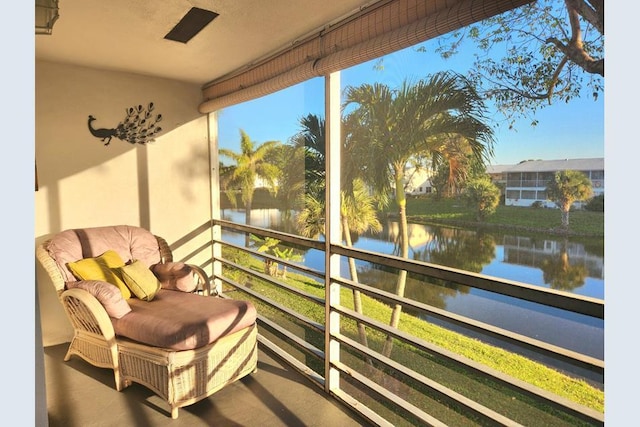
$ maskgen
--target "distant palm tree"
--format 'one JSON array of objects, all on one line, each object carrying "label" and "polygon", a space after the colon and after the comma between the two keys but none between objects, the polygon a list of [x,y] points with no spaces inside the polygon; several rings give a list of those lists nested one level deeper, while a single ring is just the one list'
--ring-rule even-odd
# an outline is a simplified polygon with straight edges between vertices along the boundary
[{"label": "distant palm tree", "polygon": [[593,189],[591,181],[585,174],[579,171],[571,170],[557,171],[552,178],[547,184],[546,191],[547,198],[555,203],[560,209],[562,213],[561,218],[562,228],[569,228],[569,215],[570,209],[574,202],[587,200],[593,197]]},{"label": "distant palm tree", "polygon": [[[405,169],[415,157],[439,158],[447,155],[452,136],[463,138],[471,152],[479,159],[488,159],[493,153],[493,131],[484,122],[485,107],[482,100],[468,80],[458,74],[447,72],[441,72],[414,84],[405,81],[398,90],[393,90],[383,84],[378,83],[346,88],[343,108],[355,107],[348,114],[347,124],[355,127],[350,130],[354,146],[353,150],[358,153],[354,158],[362,162],[361,170],[365,171],[367,183],[372,185],[377,194],[390,194],[394,192],[399,215],[401,256],[408,259],[408,231],[404,185]],[[403,270],[399,273],[395,289],[397,296],[404,296],[407,272]],[[391,327],[398,327],[402,306],[396,303],[392,312],[390,323]],[[392,337],[388,336],[382,354],[390,355],[392,347]]]},{"label": "distant palm tree", "polygon": [[[221,182],[223,190],[233,205],[237,207],[237,193],[239,193],[245,208],[245,223],[249,225],[256,180],[261,179],[267,184],[270,192],[277,193],[277,184],[276,180],[279,174],[279,168],[265,160],[270,151],[281,143],[277,141],[269,141],[257,146],[241,128],[240,152],[237,153],[229,149],[221,148],[218,153],[233,160],[233,165],[221,167]],[[249,237],[247,234],[247,242]]]},{"label": "distant palm tree", "polygon": [[283,227],[285,232],[293,232],[287,228],[291,225],[291,219],[294,211],[299,211],[301,208],[305,185],[305,172],[304,163],[305,159],[304,148],[290,144],[282,144],[270,152],[266,159],[270,163],[276,166],[279,170],[279,174],[277,180],[279,189],[286,189],[283,191],[278,191],[276,195],[277,206],[282,215]]},{"label": "distant palm tree", "polygon": [[459,135],[454,135],[445,139],[443,148],[435,153],[436,157],[432,162],[435,169],[446,173],[444,177],[439,177],[442,187],[437,190],[441,192],[441,197],[453,197],[459,194],[472,173],[475,162],[474,156],[467,140]]}]

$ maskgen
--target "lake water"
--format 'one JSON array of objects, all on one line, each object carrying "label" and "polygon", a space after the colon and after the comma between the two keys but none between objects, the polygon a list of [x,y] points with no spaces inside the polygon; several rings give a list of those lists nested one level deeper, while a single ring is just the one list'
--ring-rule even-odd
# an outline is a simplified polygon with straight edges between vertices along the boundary
[{"label": "lake water", "polygon": [[[517,235],[513,233],[483,232],[453,228],[411,224],[409,230],[410,258],[492,276],[596,298],[604,299],[604,270],[603,239],[560,238],[552,235]],[[520,301],[474,288],[436,285],[420,277],[409,277],[405,296],[442,309],[572,350],[598,358],[604,359],[604,321],[532,303]],[[354,243],[354,247],[398,256],[396,241],[398,222],[388,221],[380,234],[360,236]],[[358,265],[359,281],[393,292],[396,280],[391,273],[361,261]],[[282,223],[280,211],[261,209],[252,211],[251,225],[292,233],[290,226]],[[324,252],[311,250],[304,254],[304,265],[323,271],[324,267]],[[228,210],[224,210],[224,218],[236,222],[245,223],[244,210]],[[342,267],[343,277],[350,277],[346,261]],[[225,239],[233,239],[237,236],[225,234]]]}]

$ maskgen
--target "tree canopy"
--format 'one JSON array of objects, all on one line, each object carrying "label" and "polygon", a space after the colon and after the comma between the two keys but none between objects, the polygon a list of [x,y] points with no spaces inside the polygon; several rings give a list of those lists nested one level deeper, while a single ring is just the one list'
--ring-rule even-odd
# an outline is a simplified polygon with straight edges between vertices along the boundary
[{"label": "tree canopy", "polygon": [[270,191],[277,193],[277,178],[279,174],[278,168],[265,160],[266,156],[281,143],[277,141],[268,141],[257,145],[242,128],[240,134],[240,152],[234,152],[233,150],[221,148],[219,152],[221,156],[230,158],[235,163],[229,166],[221,164],[221,180],[222,188],[233,204],[237,204],[236,195],[239,191],[241,199],[245,206],[247,223],[249,223],[249,214],[251,210],[254,191],[256,186],[256,180],[262,179]]},{"label": "tree canopy", "polygon": [[436,51],[446,58],[458,53],[466,40],[471,41],[478,49],[468,77],[475,81],[483,94],[494,102],[499,111],[511,120],[510,125],[515,117],[530,117],[536,110],[556,102],[568,102],[572,99],[586,95],[597,99],[604,89],[604,0],[538,0],[454,32],[438,39]]},{"label": "tree canopy", "polygon": [[562,210],[562,226],[566,228],[569,226],[569,215],[570,209],[574,202],[587,200],[593,197],[593,190],[591,180],[582,172],[574,170],[557,171],[547,184],[546,191],[547,198],[555,203]]}]

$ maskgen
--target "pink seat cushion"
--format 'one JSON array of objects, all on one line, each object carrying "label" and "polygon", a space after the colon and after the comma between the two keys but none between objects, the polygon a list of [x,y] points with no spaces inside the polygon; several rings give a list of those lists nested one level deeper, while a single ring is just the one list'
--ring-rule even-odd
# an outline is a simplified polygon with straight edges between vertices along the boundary
[{"label": "pink seat cushion", "polygon": [[252,302],[226,299],[171,290],[161,289],[150,302],[132,298],[128,301],[132,311],[119,319],[112,319],[116,335],[127,338],[153,346],[178,350],[187,350],[202,347],[224,336],[240,330],[256,322],[256,310]]}]

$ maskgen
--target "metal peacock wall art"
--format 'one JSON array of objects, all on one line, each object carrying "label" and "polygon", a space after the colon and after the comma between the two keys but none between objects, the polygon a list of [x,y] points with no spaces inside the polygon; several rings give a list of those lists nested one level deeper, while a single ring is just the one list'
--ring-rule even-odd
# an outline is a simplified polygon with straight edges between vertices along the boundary
[{"label": "metal peacock wall art", "polygon": [[160,132],[162,128],[156,125],[162,120],[162,115],[158,114],[153,118],[154,105],[151,101],[145,109],[142,105],[133,106],[127,109],[125,118],[114,128],[94,128],[92,122],[98,120],[92,115],[88,115],[88,126],[89,130],[93,136],[100,139],[107,147],[110,143],[113,137],[132,144],[144,144],[154,141],[156,134]]}]

